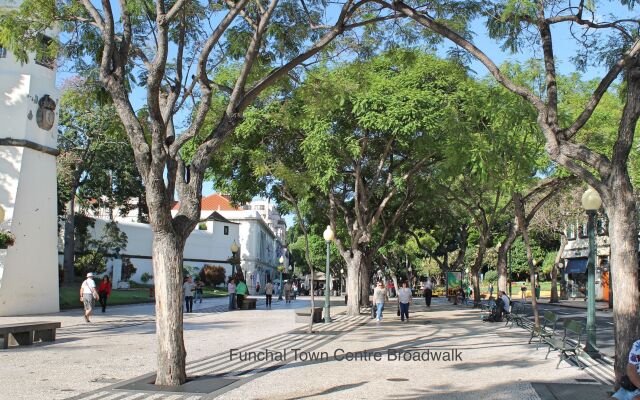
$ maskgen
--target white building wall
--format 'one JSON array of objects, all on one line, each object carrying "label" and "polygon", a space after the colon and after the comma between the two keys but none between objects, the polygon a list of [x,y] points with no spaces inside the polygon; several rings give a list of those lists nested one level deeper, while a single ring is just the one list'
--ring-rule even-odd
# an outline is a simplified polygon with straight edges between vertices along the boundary
[{"label": "white building wall", "polygon": [[[279,279],[279,274],[277,270],[279,253],[278,249],[282,247],[281,243],[257,211],[243,210],[241,211],[219,211],[219,213],[229,220],[240,224],[239,244],[240,248],[241,266],[245,275],[248,287],[251,294],[256,293],[256,286],[258,282],[261,284],[261,293],[268,278],[274,280]],[[285,260],[284,264],[288,265],[288,260]]]},{"label": "white building wall", "polygon": [[[59,311],[57,247],[56,159],[54,155],[32,149],[23,145],[14,145],[4,142],[0,147],[0,204],[6,211],[6,219],[1,228],[10,230],[16,237],[15,245],[0,251],[0,316],[35,314]],[[32,61],[23,65],[16,60],[10,52],[6,58],[0,58],[0,139],[22,140],[54,150],[57,146],[57,110],[53,126],[48,130],[41,129],[36,122],[39,100],[47,94],[59,105],[59,93],[55,86],[55,70],[38,65]],[[0,1],[0,8],[6,7],[8,2]]]},{"label": "white building wall", "polygon": [[[208,230],[204,231],[196,229],[191,234],[187,240],[185,247],[183,264],[201,269],[204,265],[215,265],[224,267],[228,277],[232,272],[232,268],[228,261],[231,256],[230,248],[233,242],[239,242],[239,225],[237,224],[214,221],[208,221]],[[130,280],[141,282],[141,277],[145,272],[153,276],[153,268],[151,256],[153,234],[148,224],[129,222],[118,222],[119,229],[127,234],[128,242],[126,249],[120,251],[121,256],[129,257],[132,263],[137,270]],[[120,274],[117,269],[120,265],[119,260],[110,259],[107,266],[107,273],[112,275],[114,282],[114,287],[117,287]],[[93,238],[100,238],[104,227],[108,221],[97,218],[94,228],[89,230]],[[228,235],[224,235],[224,226],[228,226]],[[60,255],[60,260],[64,257]]]}]

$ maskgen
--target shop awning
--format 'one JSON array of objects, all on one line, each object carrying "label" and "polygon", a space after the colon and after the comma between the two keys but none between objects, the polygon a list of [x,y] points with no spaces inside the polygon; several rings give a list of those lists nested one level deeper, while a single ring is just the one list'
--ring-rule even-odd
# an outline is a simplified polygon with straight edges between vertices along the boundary
[{"label": "shop awning", "polygon": [[567,262],[566,273],[585,273],[587,268],[587,266],[588,258],[575,258],[571,259],[567,259]]}]

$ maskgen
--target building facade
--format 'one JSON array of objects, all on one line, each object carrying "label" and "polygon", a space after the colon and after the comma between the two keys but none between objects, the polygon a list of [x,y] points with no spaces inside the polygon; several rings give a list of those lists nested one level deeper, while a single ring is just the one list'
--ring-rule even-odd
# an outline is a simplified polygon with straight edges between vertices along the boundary
[{"label": "building facade", "polygon": [[[55,86],[56,76],[55,60],[33,57],[26,63],[21,63],[6,49],[0,47],[0,204],[6,212],[1,228],[15,235],[15,243],[6,249],[0,249],[0,316],[34,314],[59,311],[57,248],[57,201],[56,178],[57,133],[59,92]],[[18,7],[20,2],[0,1],[0,12]],[[43,35],[41,39],[44,47],[55,33],[50,32],[50,36]]]},{"label": "building facade", "polygon": [[[281,216],[277,212],[277,208],[275,204],[266,200],[260,200],[249,203],[241,207],[233,206],[228,196],[217,194],[213,194],[202,198],[201,205],[201,216],[203,217],[209,213],[216,211],[229,221],[239,224],[239,242],[238,240],[240,262],[250,293],[255,294],[259,283],[261,288],[259,292],[263,293],[265,284],[267,280],[278,281],[280,275],[278,271],[279,258],[283,256],[283,265],[288,265],[288,254],[284,240],[286,232],[286,224]],[[177,203],[173,209],[174,216],[180,207]]]},{"label": "building facade", "polygon": [[[563,261],[562,275],[564,283],[567,284],[567,294],[571,297],[584,297],[587,279],[587,265],[589,253],[589,241],[586,221],[576,221],[569,224],[565,231],[567,242],[562,255]],[[605,217],[599,215],[596,221],[596,258],[595,262],[596,300],[609,301],[611,294],[611,276],[609,260],[610,253],[608,231],[607,232],[608,222]]]}]

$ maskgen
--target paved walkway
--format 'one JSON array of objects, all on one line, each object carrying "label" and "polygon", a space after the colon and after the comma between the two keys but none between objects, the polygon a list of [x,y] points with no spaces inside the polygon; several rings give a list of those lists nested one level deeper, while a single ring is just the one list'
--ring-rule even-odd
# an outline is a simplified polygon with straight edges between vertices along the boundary
[{"label": "paved walkway", "polygon": [[[150,384],[155,361],[155,341],[152,307],[148,305],[112,308],[107,316],[98,315],[92,325],[80,323],[78,314],[62,313],[46,317],[64,321],[59,340],[53,343],[0,351],[0,398],[52,399],[59,398],[124,400],[153,399],[296,399],[300,398],[371,399],[387,398],[392,399],[577,399],[604,398],[611,379],[611,367],[590,362],[591,366],[583,370],[564,362],[556,369],[557,355],[553,353],[545,360],[546,350],[527,344],[530,334],[519,328],[481,322],[478,310],[436,302],[430,311],[416,298],[410,323],[401,323],[395,313],[395,304],[387,305],[382,323],[378,323],[367,316],[352,318],[338,314],[345,309],[335,297],[333,310],[336,318],[332,324],[315,324],[315,334],[304,333],[305,324],[295,324],[292,308],[308,306],[307,301],[299,300],[292,304],[276,303],[272,310],[194,313],[185,317],[185,340],[189,376],[200,376],[182,387],[186,392],[162,392]],[[205,301],[200,310],[223,311],[224,299]],[[259,354],[272,353],[265,359],[241,359],[250,352]],[[272,354],[283,354],[286,349],[286,356],[279,360]],[[346,360],[346,353],[352,353],[356,360]],[[410,359],[417,354],[422,360]]]}]

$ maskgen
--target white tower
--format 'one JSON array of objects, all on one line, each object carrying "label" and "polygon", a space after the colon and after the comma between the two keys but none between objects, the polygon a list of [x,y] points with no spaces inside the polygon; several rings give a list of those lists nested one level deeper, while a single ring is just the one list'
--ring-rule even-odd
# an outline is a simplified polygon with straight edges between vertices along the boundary
[{"label": "white tower", "polygon": [[[0,250],[0,316],[34,314],[59,311],[58,281],[56,170],[57,138],[57,120],[56,111],[59,95],[55,85],[56,72],[53,60],[31,58],[28,63],[22,64],[6,49],[0,48],[0,204],[7,212],[1,229],[10,230],[15,237],[15,244],[6,250]],[[17,6],[13,1],[0,0],[0,13]],[[50,39],[43,35],[43,43]]]}]

